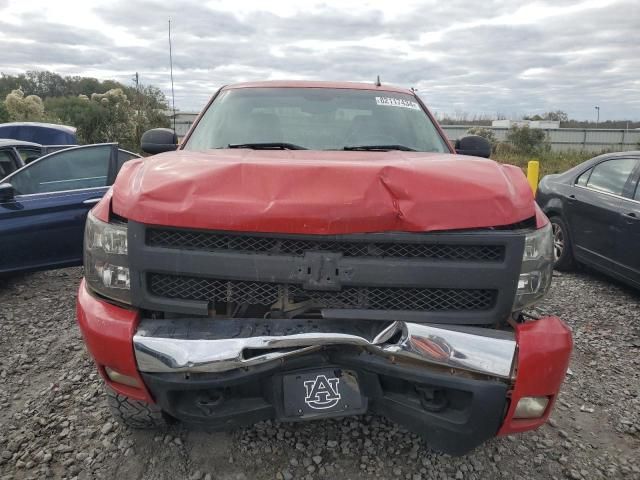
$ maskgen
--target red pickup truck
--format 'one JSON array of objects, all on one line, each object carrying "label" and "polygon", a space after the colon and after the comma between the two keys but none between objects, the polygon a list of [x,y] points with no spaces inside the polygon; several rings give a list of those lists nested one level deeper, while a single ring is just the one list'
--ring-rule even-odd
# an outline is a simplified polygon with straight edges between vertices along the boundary
[{"label": "red pickup truck", "polygon": [[143,149],[155,156],[126,162],[108,195],[89,213],[85,237],[85,277],[79,289],[77,315],[85,341],[105,381],[111,410],[122,422],[133,427],[153,427],[176,421],[215,429],[241,426],[266,419],[300,421],[373,412],[386,416],[423,436],[431,448],[462,455],[490,437],[534,429],[546,422],[565,375],[572,346],[571,332],[559,318],[528,315],[526,309],[544,297],[551,283],[553,257],[550,227],[519,168],[489,161],[489,144],[481,137],[464,137],[453,146],[413,90],[375,84],[311,82],[259,82],[225,86],[216,93],[179,146],[172,130],[150,130],[143,138]]}]

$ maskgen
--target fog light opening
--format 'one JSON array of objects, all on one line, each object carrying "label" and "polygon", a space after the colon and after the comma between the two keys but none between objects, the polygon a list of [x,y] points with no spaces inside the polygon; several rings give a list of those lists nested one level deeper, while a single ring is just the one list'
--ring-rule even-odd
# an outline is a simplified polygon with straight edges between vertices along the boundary
[{"label": "fog light opening", "polygon": [[123,374],[112,369],[108,367],[105,367],[105,371],[107,376],[112,382],[121,384],[136,388],[141,388],[141,384],[136,378]]},{"label": "fog light opening", "polygon": [[524,397],[519,400],[515,410],[513,418],[518,419],[532,419],[539,418],[543,416],[549,403],[550,397],[544,396],[542,397]]}]

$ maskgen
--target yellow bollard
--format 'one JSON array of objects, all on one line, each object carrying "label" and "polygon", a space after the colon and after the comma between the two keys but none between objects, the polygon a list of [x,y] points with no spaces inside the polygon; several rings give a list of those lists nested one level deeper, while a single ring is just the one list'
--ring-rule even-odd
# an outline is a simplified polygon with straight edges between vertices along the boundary
[{"label": "yellow bollard", "polygon": [[535,197],[537,189],[539,178],[539,161],[535,160],[532,160],[528,162],[527,174],[527,178],[530,186]]}]

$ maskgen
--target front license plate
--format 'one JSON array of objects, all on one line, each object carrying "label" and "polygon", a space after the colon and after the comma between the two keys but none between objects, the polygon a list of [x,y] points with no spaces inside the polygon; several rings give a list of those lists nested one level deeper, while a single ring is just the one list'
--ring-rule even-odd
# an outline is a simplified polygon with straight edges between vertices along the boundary
[{"label": "front license plate", "polygon": [[283,376],[284,412],[286,417],[314,417],[344,415],[361,413],[366,408],[366,404],[361,394],[357,376],[355,372],[338,368],[308,371]]}]

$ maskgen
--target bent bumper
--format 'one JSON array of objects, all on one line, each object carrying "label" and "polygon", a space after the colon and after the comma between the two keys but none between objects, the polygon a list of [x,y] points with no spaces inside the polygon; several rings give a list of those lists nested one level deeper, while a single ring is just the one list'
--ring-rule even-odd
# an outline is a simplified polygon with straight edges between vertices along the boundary
[{"label": "bent bumper", "polygon": [[220,372],[266,364],[310,353],[329,346],[344,346],[359,347],[373,354],[404,361],[412,361],[506,379],[510,378],[516,350],[515,336],[511,333],[471,327],[443,328],[435,325],[395,322],[388,325],[375,321],[359,321],[360,326],[365,325],[369,328],[354,328],[353,322],[321,320],[317,322],[293,320],[269,320],[270,328],[263,333],[259,333],[265,323],[263,319],[142,320],[133,338],[134,349],[139,370],[149,373],[187,372]]},{"label": "bent bumper", "polygon": [[[171,415],[188,423],[218,428],[233,427],[265,419],[299,420],[285,414],[283,407],[282,376],[322,368],[349,369],[357,374],[364,400],[363,409],[379,413],[422,435],[434,449],[461,455],[492,436],[535,429],[546,421],[567,369],[572,344],[570,331],[557,317],[546,317],[537,321],[518,325],[513,334],[478,328],[462,328],[395,322],[384,327],[358,328],[340,328],[327,321],[313,325],[283,325],[271,320],[265,332],[265,320],[141,320],[138,311],[118,307],[91,296],[82,283],[78,297],[78,321],[88,347],[106,381],[118,392],[139,400],[157,403]],[[535,419],[514,419],[515,409],[520,399],[529,396],[547,396],[549,403],[543,415]],[[134,386],[114,382],[105,373],[105,367],[134,379]]]}]

